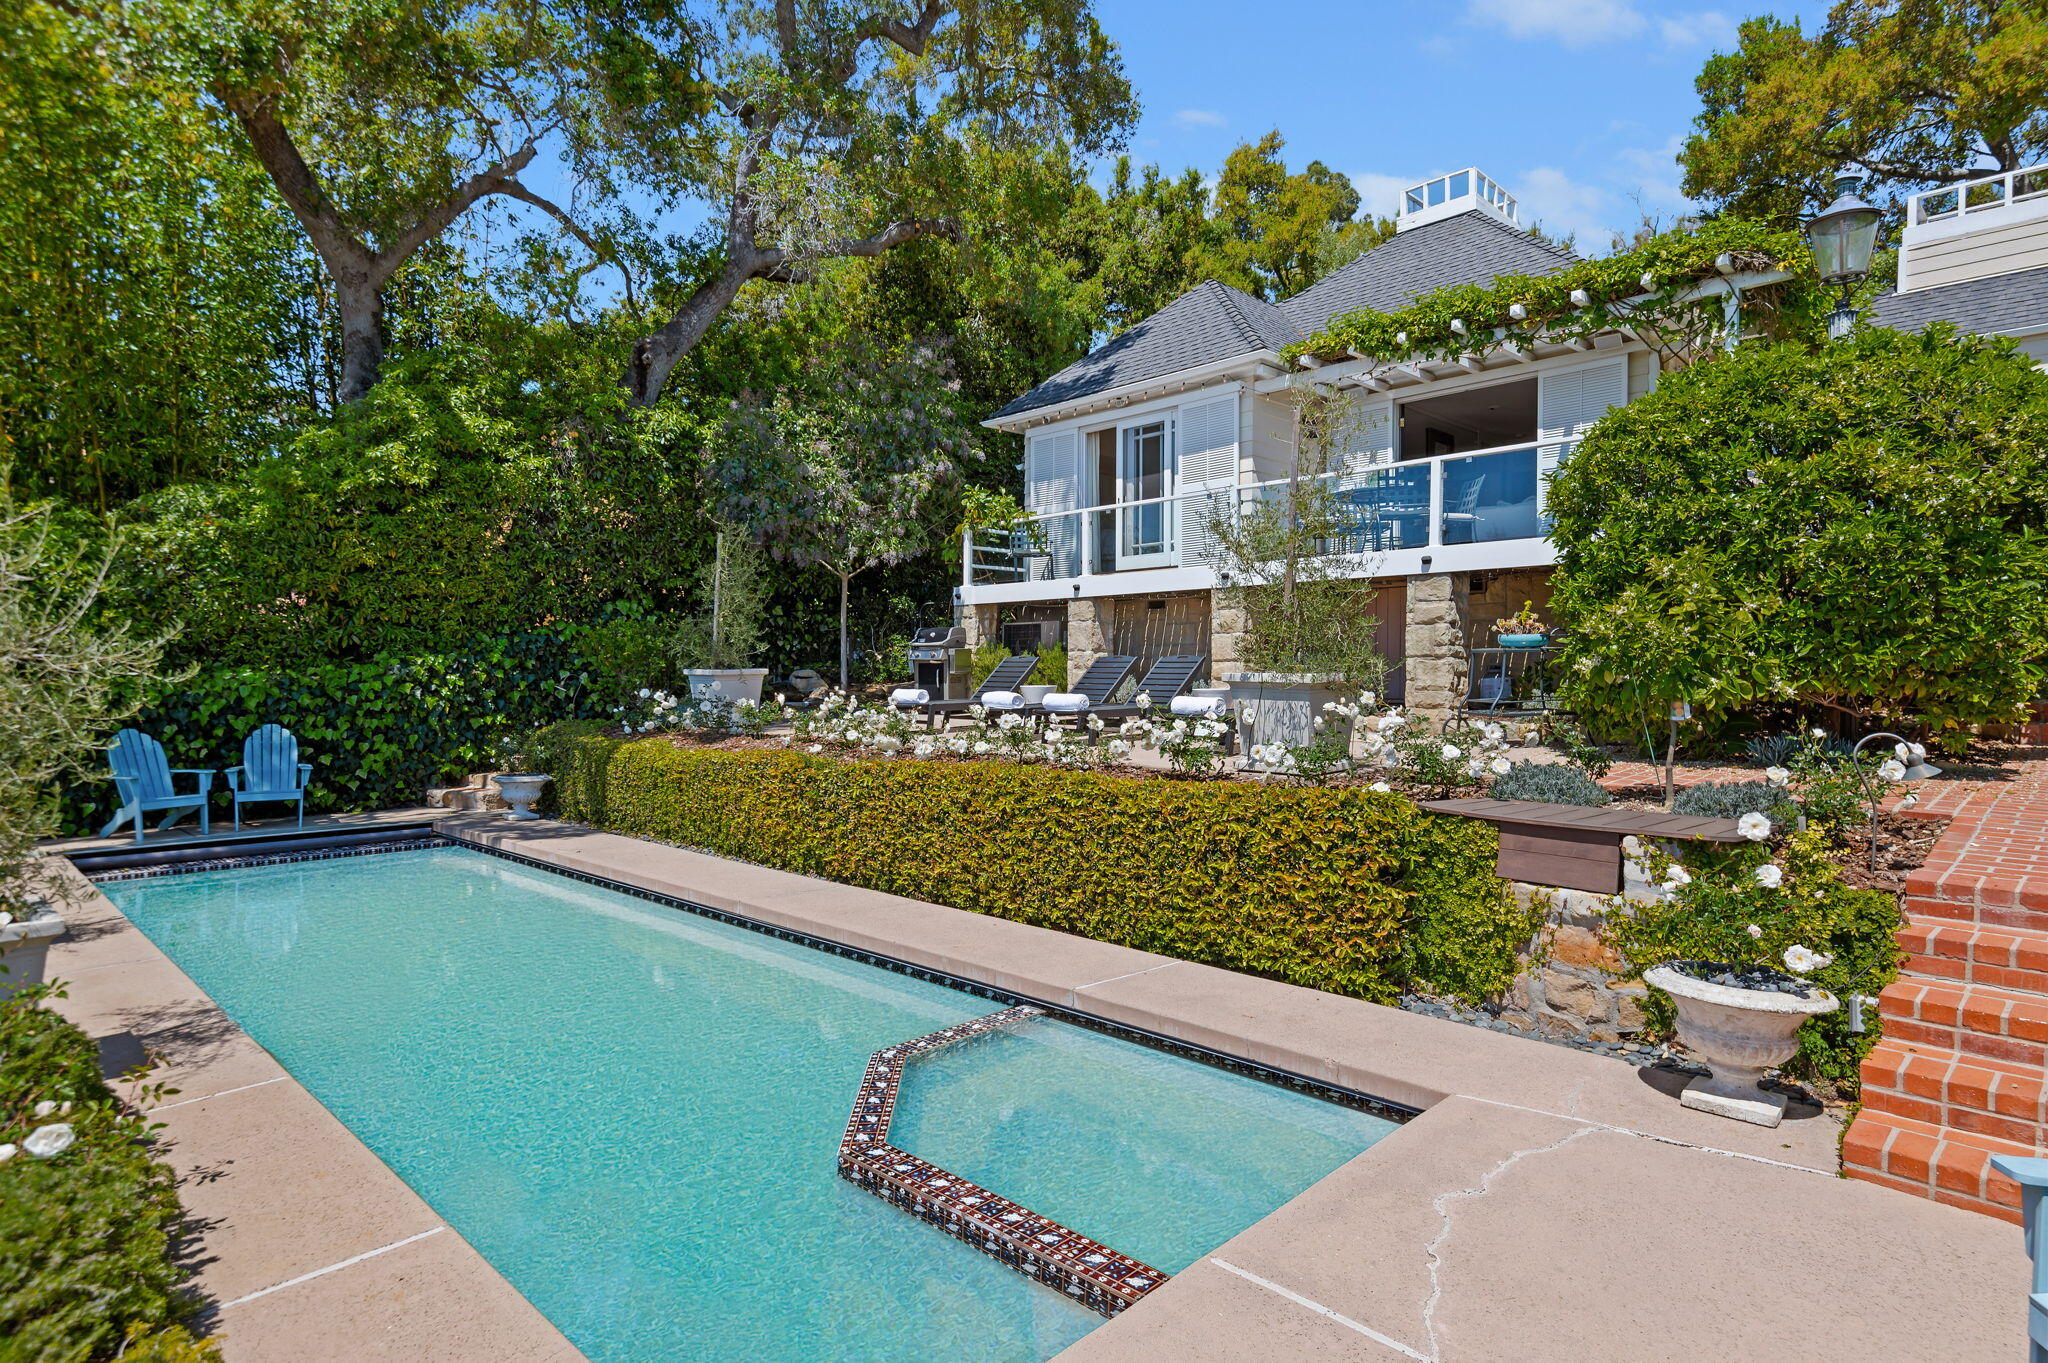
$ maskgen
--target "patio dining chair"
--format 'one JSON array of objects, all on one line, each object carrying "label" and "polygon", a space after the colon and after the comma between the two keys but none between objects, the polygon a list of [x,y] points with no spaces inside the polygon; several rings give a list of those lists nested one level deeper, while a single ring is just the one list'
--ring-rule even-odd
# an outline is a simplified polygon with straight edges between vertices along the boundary
[{"label": "patio dining chair", "polygon": [[1013,691],[1025,683],[1039,663],[1036,655],[1016,655],[999,662],[966,700],[940,700],[898,707],[923,713],[934,728],[943,720],[964,712],[974,705],[982,703],[982,698],[992,692]]},{"label": "patio dining chair", "polygon": [[299,762],[298,741],[290,731],[274,723],[262,726],[245,739],[242,765],[228,769],[225,775],[232,796],[234,827],[239,830],[239,812],[244,803],[265,802],[291,802],[297,805],[299,828],[303,828],[305,790],[313,766]]},{"label": "patio dining chair", "polygon": [[[133,822],[135,844],[144,842],[144,815],[159,810],[169,811],[157,827],[162,832],[197,809],[201,834],[209,832],[208,801],[215,773],[212,769],[170,769],[160,742],[135,729],[121,729],[108,748],[109,765],[121,804],[111,820],[99,831],[102,837],[111,837],[124,822]],[[197,789],[192,794],[175,791],[173,776],[194,775]]]}]

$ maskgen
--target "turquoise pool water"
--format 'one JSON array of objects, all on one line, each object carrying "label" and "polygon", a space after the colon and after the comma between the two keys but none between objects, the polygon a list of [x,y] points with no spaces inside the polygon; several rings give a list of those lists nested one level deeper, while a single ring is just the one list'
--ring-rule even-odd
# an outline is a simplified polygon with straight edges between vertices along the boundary
[{"label": "turquoise pool water", "polygon": [[[1045,1360],[1101,1322],[1096,1316],[836,1177],[836,1146],[867,1056],[874,1050],[1001,1007],[985,999],[464,849],[431,849],[104,884],[104,893],[594,1360]],[[1293,1093],[1056,1022],[1033,1021],[1017,1036],[989,1037],[913,1066],[896,1129],[899,1142],[1165,1269],[1179,1268],[1370,1144],[1387,1124]]]}]

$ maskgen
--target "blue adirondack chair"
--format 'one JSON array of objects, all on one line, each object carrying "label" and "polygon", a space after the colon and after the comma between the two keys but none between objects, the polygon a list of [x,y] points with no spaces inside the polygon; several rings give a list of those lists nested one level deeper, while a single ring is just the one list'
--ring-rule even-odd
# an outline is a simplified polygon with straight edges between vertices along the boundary
[{"label": "blue adirondack chair", "polygon": [[1993,1155],[1990,1162],[1993,1168],[2020,1185],[2022,1196],[2023,1230],[2026,1248],[2033,1260],[2033,1273],[2028,1315],[2030,1363],[2048,1363],[2048,1205],[2044,1205],[2044,1194],[2048,1194],[2048,1159],[2041,1158]]},{"label": "blue adirondack chair", "polygon": [[298,826],[303,829],[304,797],[312,766],[298,761],[298,745],[295,736],[288,730],[272,722],[261,727],[245,739],[242,765],[228,769],[225,775],[232,795],[235,828],[239,830],[239,811],[243,804],[253,802],[294,802],[298,807]]},{"label": "blue adirondack chair", "polygon": [[[162,747],[155,739],[134,729],[123,729],[116,734],[107,754],[121,804],[112,820],[101,831],[101,837],[111,836],[124,822],[133,821],[135,843],[144,842],[144,815],[157,809],[170,811],[157,827],[161,832],[196,809],[199,814],[201,834],[209,831],[207,804],[215,773],[212,769],[170,769]],[[180,793],[174,790],[173,776],[190,775],[197,778],[195,793]]]}]

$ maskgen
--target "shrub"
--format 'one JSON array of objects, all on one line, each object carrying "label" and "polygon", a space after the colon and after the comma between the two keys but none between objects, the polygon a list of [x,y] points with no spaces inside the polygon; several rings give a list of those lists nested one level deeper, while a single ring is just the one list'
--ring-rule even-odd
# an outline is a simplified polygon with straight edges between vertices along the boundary
[{"label": "shrub", "polygon": [[1736,819],[1753,812],[1768,815],[1776,826],[1788,824],[1796,817],[1790,794],[1785,787],[1761,781],[1742,782],[1705,782],[1686,787],[1677,793],[1673,803],[1673,812],[1682,815]]},{"label": "shrub", "polygon": [[1837,738],[1813,739],[1806,735],[1787,734],[1772,736],[1754,736],[1745,741],[1744,749],[1750,759],[1759,766],[1791,767],[1801,756],[1815,751],[1847,761],[1855,749],[1852,742]]},{"label": "shrub", "polygon": [[[201,1363],[219,1358],[214,1345],[189,1341],[178,1326],[195,1304],[180,1288],[183,1273],[171,1255],[182,1221],[172,1169],[151,1157],[144,1120],[124,1111],[102,1078],[95,1043],[40,1003],[48,989],[36,986],[0,1003],[0,1141],[19,1145],[32,1130],[52,1122],[68,1122],[77,1137],[71,1148],[46,1159],[20,1152],[0,1165],[0,1341],[0,1356],[49,1363],[140,1357]],[[70,1103],[70,1111],[38,1118],[32,1110],[40,1102]]]},{"label": "shrub", "polygon": [[1565,698],[1574,710],[1617,736],[1660,722],[1668,701],[1684,700],[1711,734],[1749,707],[1848,712],[1887,727],[1916,720],[1944,728],[2017,717],[2048,664],[2048,442],[2048,380],[2007,340],[1963,335],[1940,325],[1919,336],[1872,328],[1813,352],[1794,344],[1751,344],[1663,378],[1652,393],[1601,418],[1562,467],[1547,502],[1561,556],[1553,603],[1568,627]]},{"label": "shrub", "polygon": [[1509,771],[1495,778],[1489,792],[1495,799],[1524,800],[1568,805],[1597,806],[1611,803],[1612,796],[1583,772],[1569,764],[1524,761],[1511,764]]},{"label": "shrub", "polygon": [[[1152,780],[996,762],[845,760],[787,752],[723,752],[607,737],[588,724],[556,726],[535,737],[528,750],[555,779],[547,799],[566,818],[839,882],[916,898],[1313,987],[1387,1002],[1406,984],[1454,994],[1504,989],[1532,926],[1493,871],[1498,838],[1484,823],[1427,814],[1401,796],[1358,789]],[[1417,953],[1410,939],[1444,948]]]}]

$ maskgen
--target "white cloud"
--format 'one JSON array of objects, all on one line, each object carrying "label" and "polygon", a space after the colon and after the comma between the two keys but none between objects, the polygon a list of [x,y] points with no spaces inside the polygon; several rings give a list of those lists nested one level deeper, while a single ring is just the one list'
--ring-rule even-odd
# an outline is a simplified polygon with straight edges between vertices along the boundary
[{"label": "white cloud", "polygon": [[1684,143],[1683,135],[1673,135],[1660,148],[1626,147],[1615,153],[1617,163],[1636,179],[1638,191],[1646,209],[1653,211],[1677,211],[1689,203],[1681,190],[1678,157]]},{"label": "white cloud", "polygon": [[1466,23],[1499,28],[1518,40],[1551,39],[1571,48],[1635,37],[1647,27],[1647,22],[1632,0],[1466,0]]},{"label": "white cloud", "polygon": [[1182,109],[1171,116],[1174,123],[1183,127],[1222,127],[1228,122],[1223,114],[1213,111],[1197,109]]},{"label": "white cloud", "polygon": [[1396,213],[1402,191],[1432,176],[1406,177],[1374,172],[1365,172],[1351,175],[1349,180],[1361,198],[1361,214],[1391,217]]},{"label": "white cloud", "polygon": [[1737,44],[1737,22],[1722,11],[1708,10],[1687,14],[1670,15],[1659,20],[1659,30],[1663,43],[1669,48],[1691,48],[1710,47],[1716,50],[1732,50]]},{"label": "white cloud", "polygon": [[1608,249],[1616,216],[1614,197],[1600,187],[1575,181],[1562,171],[1551,167],[1538,167],[1524,172],[1509,188],[1519,201],[1522,221],[1526,224],[1540,223],[1546,232],[1555,236],[1574,235],[1580,255],[1601,255]]}]

